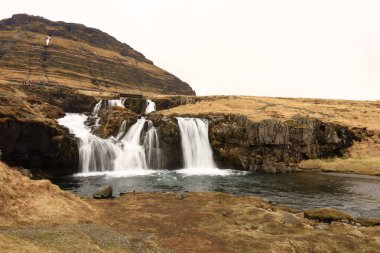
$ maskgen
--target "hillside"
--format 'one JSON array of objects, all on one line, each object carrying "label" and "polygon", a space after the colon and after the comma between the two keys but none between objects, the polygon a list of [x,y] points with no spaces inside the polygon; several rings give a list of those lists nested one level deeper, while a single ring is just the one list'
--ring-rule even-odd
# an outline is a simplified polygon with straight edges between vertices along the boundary
[{"label": "hillside", "polygon": [[195,93],[189,85],[168,72],[156,66],[142,54],[136,51],[126,44],[118,41],[113,37],[99,30],[87,27],[83,25],[61,22],[55,22],[39,17],[22,14],[15,14],[11,18],[0,21],[0,84],[38,83],[53,84],[59,84],[69,87],[91,90],[100,90],[120,92],[126,92],[194,95]]}]

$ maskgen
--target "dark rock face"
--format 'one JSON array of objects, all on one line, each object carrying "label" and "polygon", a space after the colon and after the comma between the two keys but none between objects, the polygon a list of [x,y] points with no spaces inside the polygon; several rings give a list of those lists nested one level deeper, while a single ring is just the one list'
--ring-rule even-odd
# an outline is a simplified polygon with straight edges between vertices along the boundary
[{"label": "dark rock face", "polygon": [[[230,167],[236,169],[273,173],[282,173],[297,170],[297,164],[305,159],[338,156],[343,155],[344,149],[352,145],[353,140],[357,138],[352,131],[344,127],[338,125],[328,124],[315,119],[305,118],[298,118],[284,122],[277,120],[271,119],[254,122],[248,119],[244,116],[236,115],[204,115],[203,118],[209,119],[209,134],[210,142],[214,152],[214,157],[220,167],[223,168]],[[159,129],[160,137],[160,144],[168,159],[169,169],[182,167],[183,161],[180,134],[178,124],[176,119],[172,117],[167,117],[156,113],[149,116],[149,117]]]},{"label": "dark rock face", "polygon": [[327,124],[316,119],[304,118],[299,118],[283,122],[278,120],[270,119],[257,122],[253,122],[243,116],[235,115],[227,115],[210,117],[210,141],[217,159],[223,166],[227,165],[234,168],[253,171],[272,172],[285,172],[294,170],[299,162],[306,159],[317,158],[341,155],[344,149],[352,145],[352,141],[357,137],[347,128],[337,125]]},{"label": "dark rock face", "polygon": [[148,119],[152,120],[154,126],[159,128],[159,135],[160,147],[164,153],[166,164],[167,169],[177,169],[183,167],[183,156],[182,152],[180,132],[178,124],[177,119],[171,117],[167,117],[160,114],[155,113],[149,115]]},{"label": "dark rock face", "polygon": [[96,102],[95,97],[88,96],[81,94],[70,88],[57,85],[30,85],[26,84],[17,86],[22,90],[29,96],[28,100],[35,99],[29,102],[45,102],[60,108],[65,112],[78,113],[87,112],[91,112]]},{"label": "dark rock face", "polygon": [[143,114],[147,105],[145,98],[126,98],[124,103],[125,107],[137,114]]},{"label": "dark rock face", "polygon": [[75,139],[69,136],[66,131],[49,124],[37,121],[22,121],[10,118],[0,118],[0,148],[3,153],[3,160],[10,164],[19,165],[29,168],[44,170],[48,175],[70,174],[76,172],[78,157],[78,152]]},{"label": "dark rock face", "polygon": [[201,97],[191,96],[169,96],[165,97],[160,97],[154,98],[154,101],[156,105],[156,110],[158,111],[168,109],[182,105],[195,103],[202,100],[202,98]]}]

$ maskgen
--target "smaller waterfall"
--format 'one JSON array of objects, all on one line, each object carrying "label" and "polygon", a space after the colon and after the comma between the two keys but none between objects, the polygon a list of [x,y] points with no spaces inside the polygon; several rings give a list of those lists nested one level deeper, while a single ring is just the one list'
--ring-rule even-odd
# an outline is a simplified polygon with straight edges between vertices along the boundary
[{"label": "smaller waterfall", "polygon": [[125,99],[113,99],[111,100],[100,100],[95,106],[92,112],[92,114],[96,117],[98,117],[99,110],[103,108],[107,108],[110,109],[115,106],[122,107],[124,107]]},{"label": "smaller waterfall", "polygon": [[141,134],[146,120],[145,118],[141,118],[131,127],[121,140],[121,152],[117,157],[115,161],[115,170],[118,171],[125,170],[126,168],[131,169],[146,169],[148,168],[146,160],[145,152],[144,148],[141,144]]},{"label": "smaller waterfall", "polygon": [[[159,140],[157,130],[151,121],[147,120],[143,117],[137,120],[138,121],[127,130],[127,122],[123,121],[116,136],[107,139],[103,139],[93,134],[93,126],[89,126],[88,116],[76,113],[67,113],[63,118],[58,119],[58,123],[69,128],[70,132],[78,138],[79,158],[79,171],[85,175],[102,172],[112,172],[117,175],[142,175],[155,172],[149,169],[162,169],[164,165],[163,153],[159,146]],[[99,120],[98,113],[104,102],[100,101],[96,105],[93,111],[93,116],[89,117],[95,118],[96,123]],[[118,103],[111,102],[112,106]]]},{"label": "smaller waterfall", "polygon": [[209,142],[208,131],[208,121],[203,119],[191,118],[184,118],[178,117],[177,119],[180,130],[181,140],[183,155],[184,165],[185,169],[179,171],[191,175],[195,174],[200,175],[226,175],[230,174],[230,171],[217,169],[214,161],[211,146]]},{"label": "smaller waterfall", "polygon": [[121,125],[118,131],[118,133],[115,138],[116,140],[120,141],[123,137],[125,135],[126,127],[126,121],[124,120]]},{"label": "smaller waterfall", "polygon": [[145,114],[148,114],[152,112],[156,111],[156,106],[155,102],[151,101],[153,100],[148,99],[147,102],[148,104],[145,111]]},{"label": "smaller waterfall", "polygon": [[108,108],[112,108],[113,106],[124,107],[125,99],[115,99],[111,100],[105,100],[106,102],[105,101],[105,106]]},{"label": "smaller waterfall", "polygon": [[147,163],[147,164],[149,168],[164,169],[165,165],[164,155],[162,150],[160,148],[159,142],[159,138],[157,128],[154,127],[152,121],[147,121],[148,127],[147,133],[146,133],[144,141],[144,145]]},{"label": "smaller waterfall", "polygon": [[92,114],[96,117],[98,116],[99,110],[100,110],[102,106],[103,100],[100,100],[95,106],[92,112]]}]

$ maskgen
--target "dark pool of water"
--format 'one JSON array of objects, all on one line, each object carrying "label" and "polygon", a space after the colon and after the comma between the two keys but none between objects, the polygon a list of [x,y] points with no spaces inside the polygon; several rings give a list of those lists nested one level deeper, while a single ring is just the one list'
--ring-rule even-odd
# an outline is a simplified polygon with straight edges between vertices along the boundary
[{"label": "dark pool of water", "polygon": [[344,174],[318,173],[266,174],[234,172],[227,176],[190,176],[175,172],[162,171],[153,174],[141,176],[117,177],[107,176],[69,177],[54,179],[53,182],[59,185],[62,189],[70,191],[83,196],[91,196],[101,185],[112,184],[114,191],[114,196],[118,196],[122,192],[158,192],[175,191],[206,192],[210,191],[221,192],[239,195],[258,195],[266,198],[275,203],[285,204],[295,209],[302,210],[318,207],[330,207],[342,210],[357,216],[380,218],[380,177],[350,175]]}]

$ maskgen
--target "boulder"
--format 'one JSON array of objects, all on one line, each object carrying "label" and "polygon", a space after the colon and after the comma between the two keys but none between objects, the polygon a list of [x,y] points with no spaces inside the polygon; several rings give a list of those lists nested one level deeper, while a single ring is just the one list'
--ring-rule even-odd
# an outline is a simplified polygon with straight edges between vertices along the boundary
[{"label": "boulder", "polygon": [[284,219],[283,223],[286,225],[295,226],[302,226],[302,223],[298,217],[290,213],[286,212],[284,212]]},{"label": "boulder", "polygon": [[105,199],[112,198],[112,195],[113,191],[112,186],[108,185],[105,185],[98,189],[98,190],[93,196],[94,199]]}]

